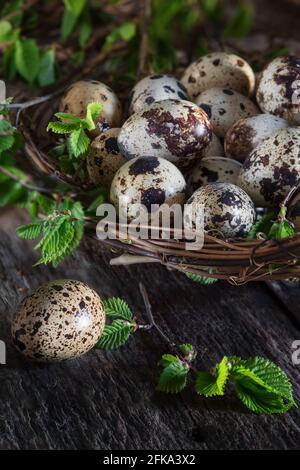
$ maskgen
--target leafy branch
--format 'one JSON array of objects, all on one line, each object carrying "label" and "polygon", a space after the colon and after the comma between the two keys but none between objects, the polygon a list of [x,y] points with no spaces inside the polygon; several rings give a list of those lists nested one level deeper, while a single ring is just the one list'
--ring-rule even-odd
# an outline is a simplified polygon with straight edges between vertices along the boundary
[{"label": "leafy branch", "polygon": [[286,412],[296,405],[293,396],[292,386],[285,372],[272,362],[262,357],[253,357],[246,359],[238,357],[225,356],[209,371],[199,371],[193,365],[197,357],[197,352],[192,344],[187,343],[176,346],[160,328],[154,320],[148,296],[144,286],[140,283],[140,289],[150,323],[146,325],[141,325],[137,323],[130,308],[124,300],[117,298],[108,299],[105,303],[105,311],[110,322],[105,326],[104,331],[97,344],[96,348],[109,350],[116,349],[124,345],[129,339],[133,333],[140,329],[154,329],[167,344],[171,352],[162,356],[159,364],[162,369],[156,389],[161,392],[173,394],[179,393],[186,388],[190,373],[194,374],[195,378],[194,388],[197,394],[206,398],[224,396],[229,382],[232,384],[236,395],[247,408],[253,412],[263,414],[282,413]]}]

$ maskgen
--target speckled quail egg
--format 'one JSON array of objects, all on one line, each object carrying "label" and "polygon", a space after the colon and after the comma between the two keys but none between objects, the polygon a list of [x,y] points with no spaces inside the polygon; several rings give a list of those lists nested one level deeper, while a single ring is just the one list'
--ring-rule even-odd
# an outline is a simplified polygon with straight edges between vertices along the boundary
[{"label": "speckled quail egg", "polygon": [[258,104],[263,112],[274,114],[284,118],[293,124],[300,124],[300,57],[290,56],[276,58],[265,67],[260,76],[256,95]]},{"label": "speckled quail egg", "polygon": [[212,127],[205,112],[193,103],[183,100],[174,100],[170,99],[161,101],[153,104],[148,108],[135,113],[123,124],[118,140],[120,152],[129,159],[138,157],[151,156],[162,157],[182,167],[187,166],[193,159],[200,158],[199,153],[210,143],[212,136]]},{"label": "speckled quail egg", "polygon": [[170,162],[164,159],[155,157],[139,157],[131,160],[124,164],[117,172],[112,182],[110,194],[110,201],[118,208],[119,216],[131,220],[139,216],[140,210],[139,206],[142,204],[150,213],[151,205],[174,204],[172,203],[183,204],[185,197],[186,183],[184,178],[180,171]]},{"label": "speckled quail egg", "polygon": [[297,232],[300,232],[300,192],[298,189],[297,191],[288,204],[287,219],[293,223]]},{"label": "speckled quail egg", "polygon": [[250,65],[245,60],[234,54],[230,54],[223,52],[216,52],[203,56],[191,64],[185,71],[181,81],[185,86],[191,98],[195,100],[199,94],[208,89],[218,87],[233,89],[245,95],[250,95],[254,92],[255,84],[255,75]]},{"label": "speckled quail egg", "polygon": [[92,102],[97,102],[102,104],[103,108],[97,122],[97,128],[100,132],[108,127],[119,127],[121,123],[121,105],[119,100],[111,88],[101,82],[93,80],[83,80],[74,83],[70,86],[61,100],[60,105],[60,111],[73,114],[78,117],[83,118],[86,114],[87,105]]},{"label": "speckled quail egg", "polygon": [[236,184],[237,179],[242,165],[235,160],[223,157],[207,157],[196,163],[190,171],[189,177],[187,181],[187,192],[189,196],[201,186],[208,183],[219,182],[227,182]]},{"label": "speckled quail egg", "polygon": [[243,188],[250,196],[256,204],[261,207],[269,207],[280,204],[290,189],[300,181],[300,160],[299,156],[300,140],[300,128],[287,128],[280,131],[267,139],[259,145],[256,148],[246,159],[240,172],[237,184]]},{"label": "speckled quail egg", "polygon": [[209,183],[199,188],[189,199],[185,207],[185,221],[193,225],[200,212],[204,207],[204,230],[213,234],[228,237],[243,237],[248,233],[255,220],[256,215],[254,205],[247,193],[237,186],[231,183]]},{"label": "speckled quail egg", "polygon": [[130,114],[134,112],[139,111],[148,107],[155,102],[167,99],[178,99],[189,100],[187,91],[180,81],[172,76],[163,74],[161,75],[151,75],[144,78],[135,85],[131,93],[129,110]]},{"label": "speckled quail egg", "polygon": [[121,128],[111,128],[101,134],[92,141],[87,158],[87,169],[91,182],[105,187],[109,187],[116,172],[127,160],[124,156],[120,154],[117,139]]},{"label": "speckled quail egg", "polygon": [[219,137],[223,138],[228,130],[237,120],[258,114],[260,112],[258,108],[250,99],[235,91],[230,89],[216,88],[212,88],[201,93],[198,97],[195,103],[205,111],[213,126],[213,132]]},{"label": "speckled quail egg", "polygon": [[12,335],[15,346],[21,353],[29,358],[42,362],[60,361],[77,357],[87,352],[95,345],[103,330],[105,322],[105,315],[102,302],[97,293],[85,284],[76,280],[68,280],[64,279],[49,282],[40,286],[23,300],[12,322]]},{"label": "speckled quail egg", "polygon": [[280,130],[289,127],[288,121],[270,114],[261,114],[254,116],[239,120],[230,128],[226,134],[225,141],[224,143],[226,156],[243,162],[248,156],[260,143]]},{"label": "speckled quail egg", "polygon": [[224,149],[220,139],[213,133],[211,142],[209,143],[207,147],[205,147],[201,154],[203,158],[221,156],[219,157],[225,156]]}]

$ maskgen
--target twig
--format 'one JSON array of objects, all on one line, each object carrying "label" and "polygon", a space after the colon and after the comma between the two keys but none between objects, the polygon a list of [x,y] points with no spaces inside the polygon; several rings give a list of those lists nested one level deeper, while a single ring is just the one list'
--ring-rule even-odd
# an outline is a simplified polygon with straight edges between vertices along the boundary
[{"label": "twig", "polygon": [[143,5],[141,19],[141,24],[140,28],[141,36],[141,43],[139,53],[139,61],[137,75],[137,79],[141,78],[146,71],[147,67],[147,62],[149,50],[149,45],[148,30],[151,18],[151,0],[144,0]]},{"label": "twig", "polygon": [[1,19],[1,21],[8,21],[15,17],[15,16],[20,15],[21,12],[24,11],[38,3],[38,0],[29,0],[28,2],[21,6],[20,6],[10,13],[5,16],[4,15]]},{"label": "twig", "polygon": [[287,206],[287,205],[295,193],[300,187],[299,183],[298,185],[292,187],[286,196],[281,205],[281,207],[283,207]]}]

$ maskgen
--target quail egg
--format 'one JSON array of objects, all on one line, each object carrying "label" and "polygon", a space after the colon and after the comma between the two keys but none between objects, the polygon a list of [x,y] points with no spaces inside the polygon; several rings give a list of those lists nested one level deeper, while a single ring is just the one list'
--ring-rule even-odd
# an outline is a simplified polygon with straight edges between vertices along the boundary
[{"label": "quail egg", "polygon": [[201,154],[203,158],[221,156],[219,157],[225,156],[224,152],[224,148],[219,138],[213,133],[211,142],[209,143],[207,147],[205,147]]},{"label": "quail egg", "polygon": [[131,160],[125,163],[117,172],[112,182],[110,193],[110,201],[118,208],[119,216],[125,219],[131,220],[139,216],[141,205],[145,206],[149,213],[151,210],[151,205],[173,204],[174,203],[183,204],[185,197],[186,183],[184,178],[180,171],[170,162],[164,159],[155,157],[139,157]]},{"label": "quail egg", "polygon": [[300,193],[298,189],[295,195],[294,195],[288,205],[287,218],[287,219],[293,223],[297,232],[300,232]]},{"label": "quail egg", "polygon": [[87,169],[91,182],[105,187],[109,187],[117,170],[127,161],[125,157],[120,154],[117,140],[120,130],[119,128],[111,128],[98,136],[92,141],[87,159]]},{"label": "quail egg", "polygon": [[250,196],[256,204],[261,207],[269,207],[277,205],[281,202],[292,187],[299,183],[300,179],[300,161],[299,157],[300,139],[300,128],[288,128],[281,130],[258,145],[245,161],[239,175],[237,184],[243,188]]},{"label": "quail egg", "polygon": [[189,100],[186,89],[179,80],[172,76],[168,75],[150,75],[139,81],[134,87],[131,93],[129,110],[130,114],[141,110],[148,107],[155,102],[167,99],[178,99]]},{"label": "quail egg", "polygon": [[65,94],[62,98],[60,104],[60,111],[66,113],[71,113],[78,117],[83,118],[86,114],[87,105],[92,102],[96,102],[101,103],[103,107],[100,115],[97,121],[97,127],[99,132],[106,129],[109,127],[119,127],[121,123],[121,105],[117,97],[111,88],[101,82],[93,80],[83,80],[74,83],[70,86]]},{"label": "quail egg", "polygon": [[205,111],[213,126],[214,133],[219,137],[223,138],[228,130],[237,120],[258,114],[259,114],[259,110],[255,104],[250,99],[231,89],[216,88],[212,88],[201,93],[196,100],[196,104],[200,106]]},{"label": "quail egg", "polygon": [[261,114],[254,116],[239,120],[230,128],[226,134],[225,141],[225,150],[226,156],[243,162],[255,147],[269,137],[281,129],[289,127],[288,121],[270,114]]},{"label": "quail egg", "polygon": [[189,199],[185,207],[185,221],[189,224],[194,224],[198,217],[200,217],[204,209],[204,231],[227,237],[241,237],[246,236],[254,222],[256,215],[254,205],[247,193],[237,186],[231,183],[216,182],[207,184],[199,188]]},{"label": "quail egg", "polygon": [[216,52],[203,56],[191,64],[185,71],[181,81],[186,88],[191,98],[195,100],[200,93],[211,88],[218,87],[233,89],[245,95],[250,95],[254,92],[255,84],[255,75],[250,65],[245,60],[234,54],[230,54],[222,52]]},{"label": "quail egg", "polygon": [[46,283],[39,287],[23,300],[13,320],[12,327],[12,335],[15,346],[24,355],[32,359],[42,362],[60,361],[77,357],[87,352],[95,345],[103,330],[105,322],[105,315],[101,299],[95,291],[82,282],[63,279]]},{"label": "quail egg", "polygon": [[300,124],[300,73],[300,57],[289,56],[279,57],[268,64],[262,72],[259,81],[256,95],[258,104],[263,112],[277,115],[284,118],[293,124]]},{"label": "quail egg", "polygon": [[175,100],[171,99],[157,102],[147,108],[137,112],[130,116],[128,120],[122,126],[118,139],[119,148],[121,153],[129,159],[139,157],[145,157],[154,156],[164,158],[182,167],[187,166],[193,159],[200,158],[199,153],[210,143],[212,136],[212,127],[205,112],[193,103],[183,100]]},{"label": "quail egg", "polygon": [[242,166],[241,163],[231,159],[223,157],[207,157],[196,163],[196,164],[190,171],[190,175],[187,181],[187,193],[190,195],[201,186],[208,183],[221,182],[236,183],[240,170]]}]

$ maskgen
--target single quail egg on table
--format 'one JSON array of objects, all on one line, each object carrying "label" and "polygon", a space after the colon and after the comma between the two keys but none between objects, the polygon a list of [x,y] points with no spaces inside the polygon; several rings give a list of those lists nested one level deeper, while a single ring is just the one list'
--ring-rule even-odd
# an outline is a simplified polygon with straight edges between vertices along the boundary
[{"label": "single quail egg on table", "polygon": [[300,182],[300,160],[299,156],[300,140],[300,128],[291,128],[283,129],[267,139],[255,148],[255,149],[246,159],[240,172],[237,184],[243,188],[250,196],[258,207],[267,207],[278,206],[283,200],[291,188]]},{"label": "single quail egg on table", "polygon": [[117,139],[121,128],[111,128],[98,136],[92,141],[86,161],[87,163],[87,169],[91,182],[105,187],[109,187],[116,172],[127,160],[119,151]]},{"label": "single quail egg on table", "polygon": [[215,52],[199,58],[199,59],[191,64],[185,71],[181,80],[193,101],[204,91],[211,88],[218,87],[233,89],[245,95],[250,95],[254,92],[255,84],[255,75],[250,65],[242,58],[234,54],[230,54],[223,52]]},{"label": "single quail egg on table", "polygon": [[207,157],[196,163],[196,164],[190,171],[187,181],[187,194],[190,195],[200,187],[207,183],[220,182],[226,182],[236,184],[239,173],[242,167],[242,164],[232,159],[224,157]]},{"label": "single quail egg on table", "polygon": [[253,116],[260,113],[258,108],[250,99],[239,93],[233,90],[224,88],[212,88],[201,93],[196,100],[196,104],[204,110],[211,122],[213,127],[213,132],[219,137],[223,138],[228,130],[230,129],[235,122],[242,118]]},{"label": "single quail egg on table", "polygon": [[185,198],[186,183],[184,178],[180,171],[170,162],[164,159],[155,157],[140,157],[129,161],[122,166],[117,172],[112,182],[110,193],[110,201],[118,208],[119,216],[132,220],[138,216],[140,212],[139,206],[142,204],[150,211],[153,204],[161,205],[165,203],[171,205],[175,203],[182,204]]},{"label": "single quail egg on table", "polygon": [[174,163],[180,167],[188,166],[193,159],[201,158],[201,152],[210,142],[212,138],[212,127],[206,114],[202,109],[189,101],[169,99],[158,102],[151,105],[147,108],[132,114],[122,126],[118,139],[120,151],[127,159],[154,156],[164,158]]},{"label": "single quail egg on table", "polygon": [[167,99],[180,99],[187,100],[189,99],[187,91],[183,84],[173,76],[163,74],[161,75],[151,75],[144,78],[135,85],[131,93],[129,109],[130,114],[146,108],[155,102]]},{"label": "single quail egg on table", "polygon": [[96,343],[104,328],[105,320],[105,315],[102,301],[96,292],[85,284],[75,280],[69,280],[64,279],[49,282],[39,287],[23,300],[13,320],[12,327],[12,335],[15,346],[21,353],[29,358],[42,362],[60,361],[77,357],[89,351]]},{"label": "single quail egg on table", "polygon": [[103,107],[100,115],[96,122],[99,132],[108,127],[119,127],[121,123],[121,105],[118,98],[111,88],[101,82],[93,80],[84,80],[73,83],[68,89],[61,100],[59,108],[61,112],[74,114],[76,116],[80,118],[85,117],[86,113],[87,105],[92,102],[96,102],[101,103]]},{"label": "single quail egg on table", "polygon": [[201,187],[191,196],[186,205],[185,216],[185,221],[193,225],[199,216],[199,211],[204,209],[204,230],[212,234],[227,237],[242,237],[246,236],[254,222],[256,217],[255,208],[253,203],[247,193],[237,186],[231,183],[210,183]]},{"label": "single quail egg on table", "polygon": [[284,118],[293,124],[300,124],[300,105],[299,92],[300,88],[299,84],[300,76],[300,57],[290,56],[276,58],[265,67],[260,76],[256,96],[258,104],[261,110],[266,113],[270,113]]},{"label": "single quail egg on table", "polygon": [[289,123],[285,120],[271,114],[260,114],[252,117],[239,120],[227,131],[224,144],[226,156],[243,162],[248,156],[260,143],[280,130],[289,127]]}]

